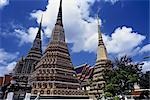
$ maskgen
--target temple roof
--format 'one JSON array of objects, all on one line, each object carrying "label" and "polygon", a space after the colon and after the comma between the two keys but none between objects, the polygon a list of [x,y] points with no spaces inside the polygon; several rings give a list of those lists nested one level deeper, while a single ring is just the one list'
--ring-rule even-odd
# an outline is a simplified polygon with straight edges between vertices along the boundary
[{"label": "temple roof", "polygon": [[84,64],[76,68],[75,69],[76,72],[79,80],[83,81],[92,77],[94,68],[91,66],[87,64]]},{"label": "temple roof", "polygon": [[81,64],[83,65],[76,66],[75,69],[76,73],[78,74],[82,72],[83,68],[87,66],[87,64]]}]

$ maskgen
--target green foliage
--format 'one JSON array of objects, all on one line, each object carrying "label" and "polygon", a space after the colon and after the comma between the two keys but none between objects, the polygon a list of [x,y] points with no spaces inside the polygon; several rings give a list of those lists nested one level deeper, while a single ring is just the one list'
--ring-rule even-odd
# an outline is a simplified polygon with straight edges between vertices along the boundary
[{"label": "green foliage", "polygon": [[110,92],[106,92],[105,95],[105,97],[112,97],[113,96]]},{"label": "green foliage", "polygon": [[140,78],[140,83],[139,83],[141,88],[146,89],[150,89],[150,71],[147,71],[145,74],[144,72]]},{"label": "green foliage", "polygon": [[142,66],[142,64],[137,63],[133,63],[132,59],[126,56],[124,56],[119,59],[120,60],[116,59],[115,61],[112,65],[112,69],[105,69],[104,74],[105,72],[104,76],[106,83],[104,90],[107,93],[109,93],[113,95],[114,96],[122,94],[128,94],[130,89],[131,91],[133,88],[134,83],[139,82],[139,78],[141,74]]},{"label": "green foliage", "polygon": [[118,96],[115,96],[113,100],[120,100]]}]

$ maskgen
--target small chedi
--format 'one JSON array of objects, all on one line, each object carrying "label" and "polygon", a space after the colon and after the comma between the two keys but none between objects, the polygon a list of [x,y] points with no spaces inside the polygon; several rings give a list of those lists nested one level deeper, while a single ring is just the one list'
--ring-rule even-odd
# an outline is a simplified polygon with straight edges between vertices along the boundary
[{"label": "small chedi", "polygon": [[28,83],[28,80],[32,73],[35,69],[35,65],[39,62],[42,56],[42,48],[41,33],[42,24],[42,20],[41,18],[41,22],[39,28],[39,29],[34,40],[33,45],[25,58],[23,57],[20,59],[16,65],[15,69],[14,67],[13,73],[12,73],[15,78],[16,76],[16,81],[17,81],[23,85],[24,84]]},{"label": "small chedi", "polygon": [[111,61],[108,59],[107,52],[106,48],[103,41],[102,34],[100,30],[100,24],[98,15],[97,14],[98,28],[98,42],[97,55],[96,62],[94,68],[92,80],[92,83],[89,94],[91,95],[98,96],[103,94],[104,93],[103,88],[105,84],[105,81],[103,76],[104,74],[104,69],[109,68],[108,64],[111,64]]}]

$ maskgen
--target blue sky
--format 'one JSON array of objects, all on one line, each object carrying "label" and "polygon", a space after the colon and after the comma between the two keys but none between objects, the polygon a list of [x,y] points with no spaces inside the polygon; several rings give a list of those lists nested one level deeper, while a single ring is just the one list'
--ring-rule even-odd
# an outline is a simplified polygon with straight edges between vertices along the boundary
[{"label": "blue sky", "polygon": [[[73,64],[76,66],[84,63],[88,63],[92,66],[95,62],[96,57],[97,41],[97,25],[95,16],[98,9],[101,9],[99,14],[101,23],[101,31],[103,34],[104,41],[110,58],[111,59],[122,56],[126,54],[134,58],[135,63],[139,61],[145,63],[144,66],[143,71],[150,70],[150,59],[142,59],[146,56],[149,56],[150,50],[149,38],[150,34],[149,27],[150,20],[149,19],[149,0],[67,0],[63,0],[63,21],[65,30],[66,38],[69,48]],[[50,39],[51,33],[55,23],[59,4],[59,0],[8,0],[0,0],[0,75],[7,73],[13,69],[17,61],[21,56],[25,56],[28,52],[36,35],[39,24],[40,19],[42,14],[44,15],[43,20],[42,40],[43,42],[43,52],[46,47]]]}]

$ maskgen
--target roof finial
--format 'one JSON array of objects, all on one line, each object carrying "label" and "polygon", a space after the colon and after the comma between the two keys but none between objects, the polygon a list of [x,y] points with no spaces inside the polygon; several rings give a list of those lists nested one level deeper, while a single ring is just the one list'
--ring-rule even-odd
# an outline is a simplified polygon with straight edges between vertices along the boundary
[{"label": "roof finial", "polygon": [[100,30],[100,20],[99,22],[100,18],[99,17],[100,7],[97,12],[97,18],[98,30],[98,42],[99,40],[98,45],[103,44],[102,34]]},{"label": "roof finial", "polygon": [[98,24],[100,27],[99,17],[100,7],[97,12],[97,18]]},{"label": "roof finial", "polygon": [[59,12],[58,12],[56,25],[58,25],[63,26],[62,19],[62,0],[60,0]]},{"label": "roof finial", "polygon": [[42,13],[40,24],[40,29],[42,26],[43,15]]},{"label": "roof finial", "polygon": [[41,40],[41,36],[42,24],[43,14],[42,14],[40,23],[38,32],[36,36],[36,38],[40,38]]}]

